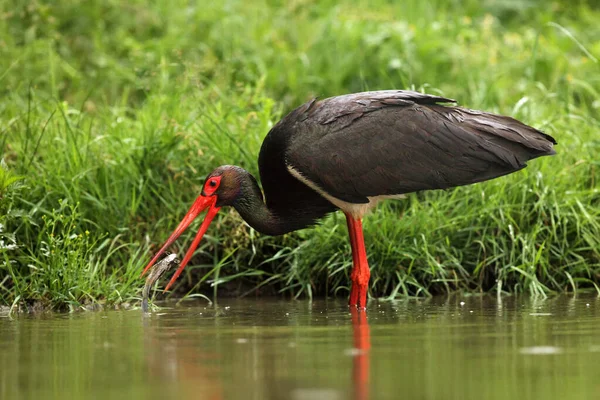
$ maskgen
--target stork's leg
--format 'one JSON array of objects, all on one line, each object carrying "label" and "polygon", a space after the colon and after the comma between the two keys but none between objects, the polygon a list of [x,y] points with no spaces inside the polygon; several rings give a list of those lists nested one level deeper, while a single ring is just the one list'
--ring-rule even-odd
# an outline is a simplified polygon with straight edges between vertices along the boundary
[{"label": "stork's leg", "polygon": [[352,286],[350,296],[349,305],[361,308],[365,308],[366,304],[368,285],[370,274],[366,253],[361,219],[354,219],[351,214],[346,213],[347,222],[352,251],[353,263],[353,268],[350,277],[352,281]]}]

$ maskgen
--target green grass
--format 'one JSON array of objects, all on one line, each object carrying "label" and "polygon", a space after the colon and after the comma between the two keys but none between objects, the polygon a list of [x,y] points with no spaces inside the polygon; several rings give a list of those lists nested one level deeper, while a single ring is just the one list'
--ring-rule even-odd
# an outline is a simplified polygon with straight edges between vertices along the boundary
[{"label": "green grass", "polygon": [[[0,149],[4,162],[0,173],[0,302],[7,305],[37,302],[58,309],[99,302],[113,304],[137,299],[144,281],[137,276],[151,254],[168,236],[198,193],[204,177],[219,164],[237,164],[257,174],[256,157],[263,137],[281,116],[308,99],[365,90],[398,88],[421,90],[458,99],[465,106],[511,115],[556,137],[558,155],[532,161],[526,170],[489,182],[453,190],[413,194],[406,200],[382,204],[364,223],[372,275],[371,296],[420,296],[451,292],[504,291],[539,295],[596,288],[600,280],[600,35],[600,10],[592,1],[402,1],[253,1],[191,2],[186,0],[69,2],[7,0],[0,5]],[[282,293],[288,296],[347,294],[351,259],[343,215],[332,215],[315,228],[273,238],[254,233],[233,210],[223,210],[175,289],[175,296],[191,293],[263,294]],[[195,233],[193,228],[172,249],[182,255]]]}]

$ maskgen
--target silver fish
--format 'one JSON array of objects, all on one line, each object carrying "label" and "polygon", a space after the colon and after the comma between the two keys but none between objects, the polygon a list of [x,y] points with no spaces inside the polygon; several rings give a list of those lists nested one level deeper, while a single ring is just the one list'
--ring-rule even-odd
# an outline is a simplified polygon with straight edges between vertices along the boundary
[{"label": "silver fish", "polygon": [[152,268],[151,272],[147,276],[145,285],[143,289],[142,310],[145,314],[149,311],[148,301],[150,289],[153,285],[160,277],[162,274],[172,268],[174,265],[179,264],[179,260],[176,258],[176,254],[169,254],[160,261]]}]

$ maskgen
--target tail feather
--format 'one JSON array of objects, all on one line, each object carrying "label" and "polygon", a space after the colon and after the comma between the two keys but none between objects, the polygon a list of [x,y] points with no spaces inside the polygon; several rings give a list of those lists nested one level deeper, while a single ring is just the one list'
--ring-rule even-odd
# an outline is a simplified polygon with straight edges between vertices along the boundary
[{"label": "tail feather", "polygon": [[556,140],[551,136],[537,129],[527,125],[511,117],[457,107],[452,107],[452,118],[460,119],[461,125],[468,127],[472,131],[486,139],[480,142],[481,146],[516,167],[515,160],[520,168],[525,166],[525,161],[543,156],[556,154],[553,146],[557,144]]}]

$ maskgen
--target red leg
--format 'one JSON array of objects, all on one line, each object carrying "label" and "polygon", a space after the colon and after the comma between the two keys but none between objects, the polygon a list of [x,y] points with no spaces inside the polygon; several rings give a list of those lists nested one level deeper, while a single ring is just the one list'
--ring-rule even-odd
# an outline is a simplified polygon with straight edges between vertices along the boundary
[{"label": "red leg", "polygon": [[352,250],[353,260],[353,268],[350,277],[352,281],[352,286],[350,296],[349,305],[361,308],[366,308],[366,302],[370,272],[367,259],[362,227],[362,221],[359,219],[354,219],[350,214],[346,214],[348,228]]},{"label": "red leg", "polygon": [[[351,272],[351,280],[353,280],[354,273],[359,265],[357,254],[357,248],[355,232],[355,225],[354,220],[352,216],[346,213],[347,224],[350,241],[352,254],[353,264],[353,268]],[[358,292],[355,288],[355,284],[352,284],[349,300],[349,306],[356,306],[358,299]]]}]

